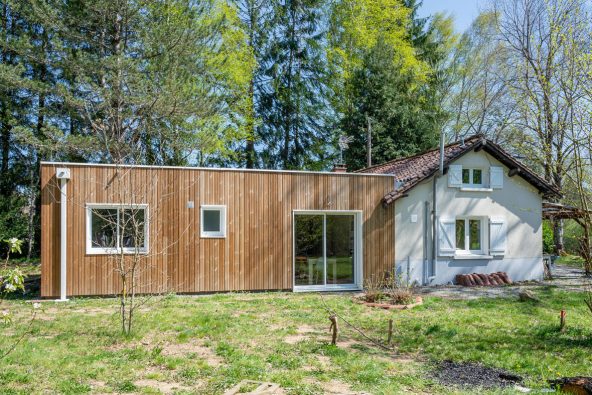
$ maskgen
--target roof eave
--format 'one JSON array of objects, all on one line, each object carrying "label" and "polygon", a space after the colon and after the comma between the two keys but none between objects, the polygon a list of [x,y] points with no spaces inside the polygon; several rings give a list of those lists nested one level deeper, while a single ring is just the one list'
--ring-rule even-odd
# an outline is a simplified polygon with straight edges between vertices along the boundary
[{"label": "roof eave", "polygon": [[[482,137],[479,141],[476,141],[472,144],[467,144],[466,148],[454,155],[444,161],[444,167],[446,168],[453,162],[472,150],[480,150],[482,149],[492,155],[510,169],[515,168],[521,169],[517,174],[539,190],[545,198],[561,198],[563,194],[546,181],[539,177],[527,167],[507,153],[491,141]],[[392,191],[386,194],[382,200],[383,205],[387,206],[401,198],[407,196],[407,192],[421,182],[434,176],[440,169],[436,168],[421,178],[410,184],[406,187],[398,191]]]}]

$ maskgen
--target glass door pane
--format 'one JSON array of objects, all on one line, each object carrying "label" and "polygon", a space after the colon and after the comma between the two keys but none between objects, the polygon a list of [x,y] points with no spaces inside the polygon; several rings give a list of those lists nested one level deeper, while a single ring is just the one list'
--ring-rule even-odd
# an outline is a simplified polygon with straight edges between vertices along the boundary
[{"label": "glass door pane", "polygon": [[323,223],[324,215],[295,215],[295,285],[325,285],[324,257],[323,250]]},{"label": "glass door pane", "polygon": [[354,239],[355,235],[354,228],[354,215],[334,215],[328,214],[326,217],[326,257],[327,285],[344,284],[354,284],[354,247],[355,243]]}]

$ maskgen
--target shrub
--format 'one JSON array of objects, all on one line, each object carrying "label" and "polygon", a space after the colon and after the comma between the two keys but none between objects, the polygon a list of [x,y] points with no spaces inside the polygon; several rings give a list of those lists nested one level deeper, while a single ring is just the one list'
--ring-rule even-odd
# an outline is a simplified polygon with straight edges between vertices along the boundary
[{"label": "shrub", "polygon": [[385,295],[384,288],[384,277],[382,276],[373,275],[364,281],[364,301],[371,303],[377,302],[383,299]]},{"label": "shrub", "polygon": [[373,303],[383,301],[393,304],[411,304],[414,300],[414,294],[412,286],[400,275],[395,275],[391,276],[373,276],[364,282],[364,299],[366,302]]},{"label": "shrub", "polygon": [[392,276],[386,280],[386,292],[392,304],[409,304],[413,302],[414,298],[413,299],[414,294],[413,289],[408,280],[404,279],[402,275],[396,275]]}]

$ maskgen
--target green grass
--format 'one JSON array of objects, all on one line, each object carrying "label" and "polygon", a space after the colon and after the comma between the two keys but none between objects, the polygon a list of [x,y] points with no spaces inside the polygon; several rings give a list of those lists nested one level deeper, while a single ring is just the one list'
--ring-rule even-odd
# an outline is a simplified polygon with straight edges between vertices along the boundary
[{"label": "green grass", "polygon": [[584,262],[584,261],[580,256],[574,255],[568,255],[564,256],[559,256],[555,262],[556,264],[580,268],[583,268]]},{"label": "green grass", "polygon": [[[328,315],[318,294],[269,293],[212,295],[199,297],[171,296],[154,299],[138,313],[136,330],[131,337],[120,335],[114,299],[74,299],[67,303],[46,302],[24,341],[0,363],[0,394],[59,393],[159,393],[156,383],[170,383],[181,393],[219,394],[244,379],[277,382],[290,394],[316,394],[337,381],[351,390],[380,394],[396,394],[404,391],[422,393],[463,393],[460,389],[442,387],[432,380],[430,374],[436,362],[445,359],[460,361],[478,361],[490,366],[501,367],[526,377],[528,386],[543,387],[546,379],[576,375],[592,376],[592,319],[581,300],[582,294],[562,292],[548,287],[537,294],[546,302],[538,305],[507,299],[460,301],[427,298],[422,306],[406,311],[388,311],[369,308],[352,302],[351,295],[325,295],[326,303],[374,338],[385,339],[389,318],[394,319],[396,354],[385,352],[372,345],[341,322],[341,336],[337,347],[329,345]],[[14,324],[2,328],[5,335],[0,337],[0,350],[6,349],[25,330],[31,307],[25,301],[11,300],[3,303],[16,314]],[[559,310],[567,309],[568,328],[563,334],[557,331]],[[465,393],[475,393],[476,389],[467,389]]]}]

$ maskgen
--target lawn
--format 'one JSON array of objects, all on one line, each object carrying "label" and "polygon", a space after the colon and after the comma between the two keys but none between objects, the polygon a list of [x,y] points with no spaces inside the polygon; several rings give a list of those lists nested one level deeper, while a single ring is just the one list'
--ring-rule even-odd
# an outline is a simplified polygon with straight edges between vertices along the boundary
[{"label": "lawn", "polygon": [[579,268],[583,268],[584,264],[584,260],[579,256],[575,255],[567,255],[563,256],[559,256],[555,262],[556,264],[561,265],[569,266]]},{"label": "lawn", "polygon": [[[319,294],[270,293],[236,293],[194,297],[170,295],[153,299],[138,313],[136,330],[130,338],[119,334],[115,299],[74,299],[66,303],[46,302],[28,330],[26,324],[32,305],[24,300],[6,300],[3,305],[17,312],[14,323],[3,328],[5,334],[0,339],[0,350],[9,346],[26,329],[31,334],[0,362],[0,393],[160,393],[222,393],[243,379],[277,382],[289,394],[359,391],[375,394],[416,393],[464,393],[460,389],[441,386],[430,377],[435,365],[439,360],[479,361],[487,365],[506,369],[526,377],[526,386],[543,387],[546,379],[574,375],[592,375],[592,318],[581,301],[582,295],[545,288],[537,293],[545,301],[539,305],[510,299],[484,299],[467,301],[426,298],[424,305],[407,311],[389,311],[373,309],[352,302],[350,293],[325,295],[326,304],[361,328],[371,337],[385,340],[389,317],[394,320],[395,353],[380,350],[340,321],[341,336],[337,347],[330,345],[329,321]],[[558,317],[561,307],[567,310],[568,327],[564,334],[557,331]],[[464,392],[476,393],[474,388]],[[500,390],[495,393],[513,393]]]}]

